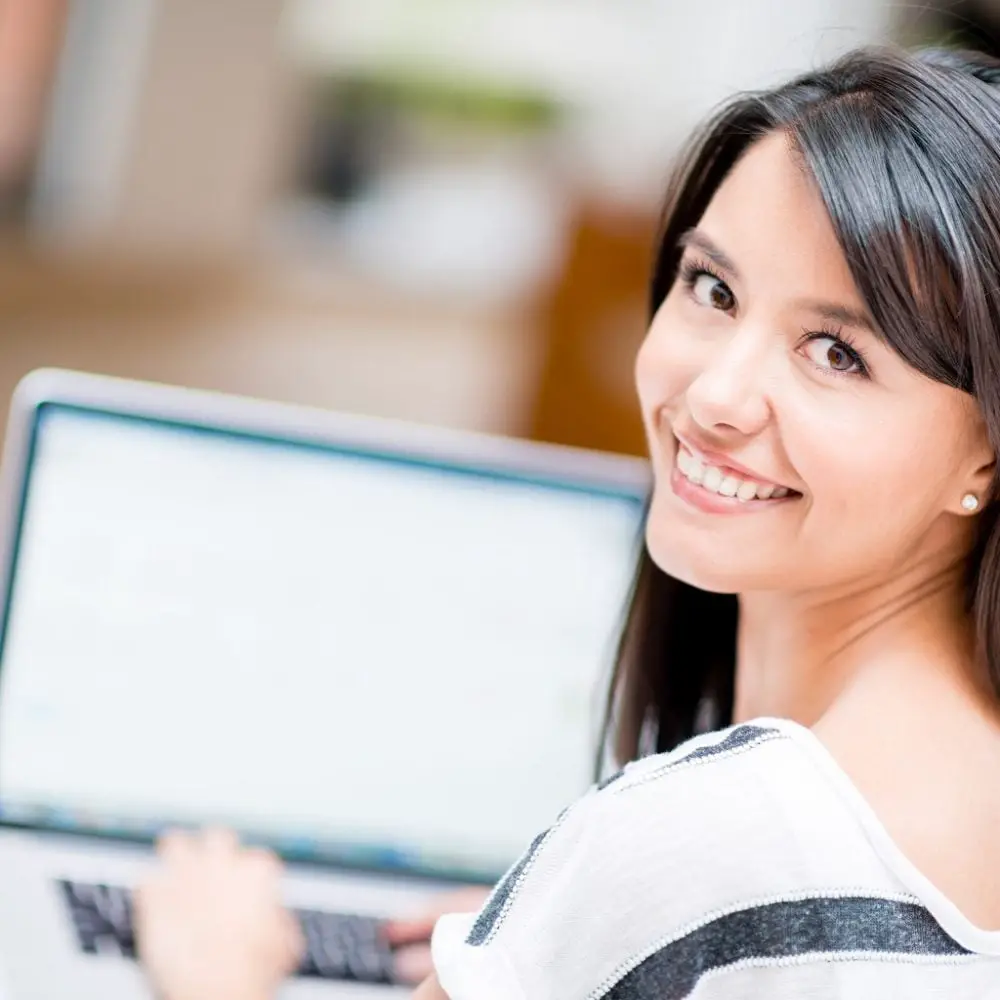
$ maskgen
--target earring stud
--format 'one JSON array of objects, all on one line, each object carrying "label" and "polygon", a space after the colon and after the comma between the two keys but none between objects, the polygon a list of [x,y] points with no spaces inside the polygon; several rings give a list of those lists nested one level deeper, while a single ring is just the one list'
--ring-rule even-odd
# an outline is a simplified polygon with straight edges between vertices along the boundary
[{"label": "earring stud", "polygon": [[979,506],[979,501],[975,494],[967,493],[962,497],[961,504],[963,509],[969,512],[973,512],[977,510]]}]

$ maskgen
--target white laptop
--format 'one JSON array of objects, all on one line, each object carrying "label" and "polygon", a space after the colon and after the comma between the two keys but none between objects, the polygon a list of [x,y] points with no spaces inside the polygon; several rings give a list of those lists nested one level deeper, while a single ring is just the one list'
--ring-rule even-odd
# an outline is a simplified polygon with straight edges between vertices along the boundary
[{"label": "white laptop", "polygon": [[0,485],[4,582],[0,647],[0,964],[10,998],[100,1000],[151,996],[132,954],[129,887],[152,860],[151,841],[167,825],[225,824],[288,858],[287,900],[304,922],[310,951],[284,995],[290,998],[394,995],[378,922],[417,910],[456,881],[491,882],[590,782],[613,650],[635,569],[649,481],[644,461],[360,418],[68,372],[30,374],[14,397]]}]

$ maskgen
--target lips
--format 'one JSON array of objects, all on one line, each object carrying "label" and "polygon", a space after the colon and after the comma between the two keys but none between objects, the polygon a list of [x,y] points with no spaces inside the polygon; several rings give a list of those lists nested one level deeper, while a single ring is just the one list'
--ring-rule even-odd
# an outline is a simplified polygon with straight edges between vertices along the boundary
[{"label": "lips", "polygon": [[736,475],[735,471],[727,467],[721,467],[706,463],[681,446],[677,454],[677,465],[680,472],[689,482],[707,491],[725,497],[734,497],[743,502],[758,500],[778,499],[788,495],[791,491],[786,487],[766,482],[762,482]]},{"label": "lips", "polygon": [[708,493],[748,503],[753,501],[782,499],[801,495],[790,487],[770,480],[718,454],[701,450],[677,437],[677,471],[691,484]]}]

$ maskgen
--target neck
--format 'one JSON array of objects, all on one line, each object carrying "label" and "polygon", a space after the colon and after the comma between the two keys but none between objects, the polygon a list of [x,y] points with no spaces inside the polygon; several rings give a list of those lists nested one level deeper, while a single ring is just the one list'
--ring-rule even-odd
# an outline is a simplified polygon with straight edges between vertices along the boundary
[{"label": "neck", "polygon": [[973,637],[963,605],[962,564],[931,564],[925,561],[873,583],[818,594],[752,593],[741,595],[734,712],[735,722],[766,715],[784,717],[812,727],[849,694],[871,702],[875,711],[902,676],[912,703],[925,706],[933,717],[933,700],[946,692],[982,704],[987,700],[976,678]]}]

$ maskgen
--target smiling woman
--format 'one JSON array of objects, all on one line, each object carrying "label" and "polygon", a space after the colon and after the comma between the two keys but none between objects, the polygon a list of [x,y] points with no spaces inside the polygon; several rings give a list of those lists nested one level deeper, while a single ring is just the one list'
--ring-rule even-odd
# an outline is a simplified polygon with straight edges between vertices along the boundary
[{"label": "smiling woman", "polygon": [[[862,51],[777,89],[736,99],[698,136],[671,189],[652,287],[652,322],[635,370],[655,478],[644,560],[625,627],[607,719],[621,762],[658,750],[603,781],[536,838],[478,913],[446,915],[432,941],[437,977],[423,988],[427,1000],[767,998],[996,997],[1000,971],[1000,545],[996,467],[1000,428],[1000,63],[967,53]],[[183,907],[152,903],[140,911],[140,945],[170,999],[212,997],[208,974],[192,989],[191,955],[213,970],[223,942],[234,960],[231,905],[189,885]],[[187,977],[171,979],[170,953],[187,955]],[[261,918],[274,922],[274,902],[261,897]],[[180,918],[214,906],[213,920]],[[183,885],[180,868],[162,884]]]},{"label": "smiling woman", "polygon": [[[985,575],[970,575],[962,599],[972,611],[985,670],[1000,687],[1000,623],[991,609],[1000,598],[1000,539],[994,538],[995,508],[989,504],[976,524],[939,514],[983,507],[993,484],[992,456],[999,443],[1000,401],[996,282],[989,276],[998,265],[1000,132],[995,128],[1000,72],[990,59],[974,54],[931,49],[914,57],[865,52],[771,92],[739,98],[720,112],[693,144],[672,185],[650,293],[655,320],[636,364],[640,395],[656,471],[676,482],[686,461],[675,452],[715,452],[716,468],[729,464],[785,487],[798,502],[783,504],[766,526],[700,522],[683,531],[694,515],[658,489],[649,523],[650,547],[624,635],[610,714],[618,757],[628,761],[642,749],[668,750],[702,730],[764,709],[813,722],[822,706],[799,703],[814,683],[805,671],[790,666],[785,676],[769,662],[767,682],[744,661],[736,671],[737,593],[748,591],[850,577],[859,585],[877,561],[900,581],[925,552],[969,550],[968,567],[987,562]],[[980,472],[961,485],[957,465]],[[710,488],[723,486],[700,458]],[[973,359],[981,370],[973,394]],[[843,606],[845,623],[860,611]]]}]

